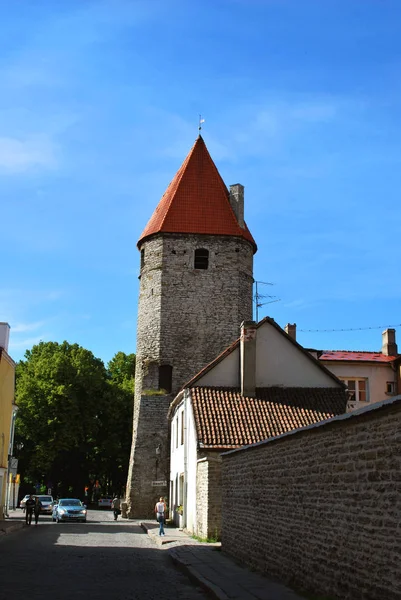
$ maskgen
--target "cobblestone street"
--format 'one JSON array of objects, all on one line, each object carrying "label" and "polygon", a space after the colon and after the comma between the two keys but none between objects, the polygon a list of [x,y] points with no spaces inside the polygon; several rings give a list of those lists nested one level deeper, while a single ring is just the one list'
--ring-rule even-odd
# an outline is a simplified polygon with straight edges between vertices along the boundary
[{"label": "cobblestone street", "polygon": [[111,511],[89,511],[87,524],[66,523],[62,524],[53,524],[50,517],[41,517],[38,527],[34,525],[0,538],[0,598],[12,600],[36,600],[51,599],[124,600],[155,599],[200,600],[206,597],[202,591],[196,588],[173,565],[168,555],[157,547],[135,521],[120,520],[114,523]]}]

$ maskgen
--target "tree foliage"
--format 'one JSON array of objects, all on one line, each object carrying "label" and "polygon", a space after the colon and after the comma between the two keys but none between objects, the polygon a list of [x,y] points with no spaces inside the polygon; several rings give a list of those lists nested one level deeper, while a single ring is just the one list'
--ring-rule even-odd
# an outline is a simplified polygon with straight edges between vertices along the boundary
[{"label": "tree foliage", "polygon": [[135,361],[135,355],[126,355],[120,351],[110,362],[108,368],[89,351],[76,344],[49,342],[42,342],[25,353],[25,359],[16,366],[16,400],[19,407],[16,428],[16,442],[23,442],[20,452],[20,470],[25,481],[31,486],[38,482],[46,486],[51,482],[54,493],[63,494],[69,493],[82,497],[86,486],[92,487],[93,482],[99,481],[101,492],[120,492],[126,481],[132,432],[132,415],[134,380],[132,367]]}]

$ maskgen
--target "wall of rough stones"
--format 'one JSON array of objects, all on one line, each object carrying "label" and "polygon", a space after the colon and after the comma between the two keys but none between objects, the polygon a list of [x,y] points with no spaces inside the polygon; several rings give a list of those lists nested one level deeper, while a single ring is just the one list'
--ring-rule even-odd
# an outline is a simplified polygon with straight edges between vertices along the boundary
[{"label": "wall of rough stones", "polygon": [[[154,506],[160,496],[168,497],[169,491],[170,466],[169,459],[170,444],[169,439],[169,431],[167,425],[167,416],[168,408],[173,398],[171,395],[145,395],[135,398],[134,405],[133,428],[133,439],[127,485],[128,518],[135,518],[145,517],[150,518],[154,517]],[[152,484],[152,482],[166,481],[166,485],[161,486]],[[156,447],[161,452],[156,455]]]},{"label": "wall of rough stones", "polygon": [[[166,437],[168,426],[167,418],[168,404],[181,387],[239,336],[241,321],[252,319],[253,267],[253,247],[243,239],[226,236],[184,235],[161,234],[144,241],[141,245],[143,255],[140,274],[140,291],[138,311],[133,439],[127,487],[128,513],[130,517],[147,516],[140,507],[149,506],[151,496],[143,491],[148,487],[149,475],[147,470],[154,460],[154,443],[150,441],[160,437],[163,421]],[[163,401],[158,396],[146,395],[159,388],[159,365],[172,365],[172,394]],[[194,250],[202,248],[209,250],[209,268],[205,270],[194,269]],[[154,398],[157,419],[153,421],[150,398]]]},{"label": "wall of rough stones", "polygon": [[197,462],[196,501],[196,529],[195,533],[200,537],[205,538],[215,538],[220,539],[221,533],[221,510],[222,506],[221,483],[221,455],[211,452]]},{"label": "wall of rough stones", "polygon": [[[385,402],[279,438],[223,455],[222,474],[222,548],[237,559],[288,584],[321,596],[346,600],[401,600],[401,396]],[[235,504],[236,518],[232,520],[231,507]]]},{"label": "wall of rough stones", "polygon": [[[173,366],[173,390],[177,391],[202,368],[212,360],[240,335],[240,325],[242,321],[252,317],[253,263],[253,249],[247,241],[226,236],[210,236],[188,235],[186,236],[166,236],[163,241],[162,294],[161,305],[160,338],[160,359]],[[194,252],[201,247],[209,251],[209,268],[204,270],[194,269]]]}]

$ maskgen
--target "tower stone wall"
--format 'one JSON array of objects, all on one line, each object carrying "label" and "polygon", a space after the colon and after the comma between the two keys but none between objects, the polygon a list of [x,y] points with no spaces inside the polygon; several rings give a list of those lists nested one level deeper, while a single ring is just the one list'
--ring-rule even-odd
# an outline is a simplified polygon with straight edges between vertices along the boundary
[{"label": "tower stone wall", "polygon": [[[150,517],[158,495],[168,496],[169,476],[169,447],[167,413],[170,403],[181,387],[239,336],[240,322],[252,319],[253,261],[254,248],[251,243],[240,237],[220,235],[182,234],[159,233],[143,241],[140,246],[141,256],[140,291],[138,314],[133,439],[127,488],[128,517]],[[195,250],[208,250],[207,269],[195,268]],[[161,384],[167,380],[161,375],[160,367],[171,370],[171,387],[160,393]],[[160,485],[160,481],[166,481],[166,486]]]}]

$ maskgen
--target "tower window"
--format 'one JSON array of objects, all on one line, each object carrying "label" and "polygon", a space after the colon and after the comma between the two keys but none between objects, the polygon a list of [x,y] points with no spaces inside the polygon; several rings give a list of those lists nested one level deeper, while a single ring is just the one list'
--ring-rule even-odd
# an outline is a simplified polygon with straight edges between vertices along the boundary
[{"label": "tower window", "polygon": [[141,257],[140,268],[142,269],[144,267],[145,261],[145,251],[143,248],[141,251]]},{"label": "tower window", "polygon": [[167,393],[171,393],[172,387],[172,365],[159,365],[159,389],[164,389]]},{"label": "tower window", "polygon": [[194,264],[194,268],[197,269],[208,269],[209,255],[209,251],[206,249],[196,249],[195,251]]}]

